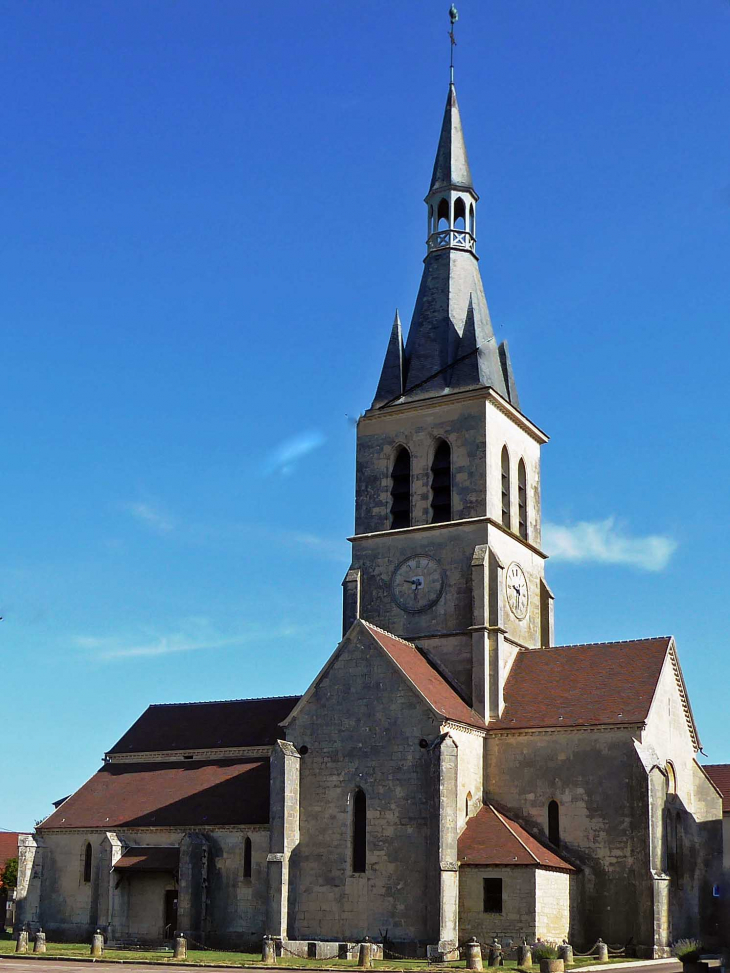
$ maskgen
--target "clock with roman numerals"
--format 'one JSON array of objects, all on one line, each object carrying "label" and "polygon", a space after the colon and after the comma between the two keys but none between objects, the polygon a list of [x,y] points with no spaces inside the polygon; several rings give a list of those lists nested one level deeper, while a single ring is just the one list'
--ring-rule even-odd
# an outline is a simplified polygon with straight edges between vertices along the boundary
[{"label": "clock with roman numerals", "polygon": [[444,573],[438,562],[432,556],[423,554],[403,560],[396,568],[392,576],[391,587],[392,598],[398,607],[407,612],[421,612],[433,607],[442,596],[445,583]]}]

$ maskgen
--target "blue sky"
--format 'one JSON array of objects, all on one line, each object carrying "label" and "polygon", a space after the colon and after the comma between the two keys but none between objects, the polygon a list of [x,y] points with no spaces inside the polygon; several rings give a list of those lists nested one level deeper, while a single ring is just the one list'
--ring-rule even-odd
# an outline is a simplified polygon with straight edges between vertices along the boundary
[{"label": "blue sky", "polygon": [[[339,638],[341,589],[353,520],[354,418],[371,403],[395,306],[409,321],[424,254],[424,204],[448,82],[448,2],[429,0],[329,5],[186,0],[0,0],[3,28],[0,86],[3,98],[1,311],[3,324],[0,627],[6,723],[0,767],[0,827],[26,829],[95,770],[101,756],[150,702],[288,694],[304,690]],[[548,579],[555,592],[558,641],[576,643],[674,633],[706,751],[714,762],[730,761],[728,737],[728,393],[730,298],[730,4],[723,0],[461,1],[456,82],[480,205],[478,250],[497,337],[509,339],[524,411],[553,437],[542,453]]]}]

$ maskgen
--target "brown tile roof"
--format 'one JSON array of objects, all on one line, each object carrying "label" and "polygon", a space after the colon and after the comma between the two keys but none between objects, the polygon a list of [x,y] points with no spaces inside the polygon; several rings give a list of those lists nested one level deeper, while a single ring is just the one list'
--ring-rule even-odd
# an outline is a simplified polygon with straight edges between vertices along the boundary
[{"label": "brown tile roof", "polygon": [[574,867],[530,835],[518,824],[490,805],[485,805],[468,822],[458,841],[458,860],[463,865],[502,866],[538,866],[564,870],[575,871]]},{"label": "brown tile roof", "polygon": [[[2,870],[9,859],[18,857],[18,843],[19,833],[13,832],[0,832],[0,872]],[[0,887],[2,887],[2,882],[0,882]]]},{"label": "brown tile roof", "polygon": [[284,735],[279,726],[299,700],[298,696],[212,702],[151,705],[112,748],[110,754],[138,753],[177,750],[183,751],[235,747],[270,746]]},{"label": "brown tile roof", "polygon": [[105,765],[62,805],[41,824],[40,829],[59,828],[109,828],[122,826],[155,827],[179,827],[251,824],[266,824],[269,818],[269,761],[239,760],[110,763]]},{"label": "brown tile roof", "polygon": [[399,668],[428,702],[434,710],[446,719],[484,729],[486,725],[483,720],[458,694],[415,645],[390,634],[367,622],[362,623]]},{"label": "brown tile roof", "polygon": [[129,870],[138,871],[179,871],[179,857],[180,851],[179,847],[167,847],[139,846],[128,848],[115,864],[113,869],[125,871]]},{"label": "brown tile roof", "polygon": [[715,764],[713,765],[705,764],[701,767],[707,774],[715,785],[723,795],[723,813],[730,813],[730,764]]},{"label": "brown tile roof", "polygon": [[670,636],[649,639],[608,643],[601,643],[522,650],[517,654],[504,688],[505,707],[501,719],[489,722],[490,729],[506,729],[602,725],[643,722],[647,717],[666,655],[672,641]]}]

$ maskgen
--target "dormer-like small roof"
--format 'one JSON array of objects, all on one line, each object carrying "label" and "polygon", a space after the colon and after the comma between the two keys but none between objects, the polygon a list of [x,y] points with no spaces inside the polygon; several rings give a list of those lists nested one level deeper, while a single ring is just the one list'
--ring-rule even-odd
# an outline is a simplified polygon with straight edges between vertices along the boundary
[{"label": "dormer-like small roof", "polygon": [[468,822],[458,841],[458,858],[460,865],[499,866],[522,866],[541,867],[573,872],[577,870],[553,850],[534,838],[517,823],[491,805],[485,805]]}]

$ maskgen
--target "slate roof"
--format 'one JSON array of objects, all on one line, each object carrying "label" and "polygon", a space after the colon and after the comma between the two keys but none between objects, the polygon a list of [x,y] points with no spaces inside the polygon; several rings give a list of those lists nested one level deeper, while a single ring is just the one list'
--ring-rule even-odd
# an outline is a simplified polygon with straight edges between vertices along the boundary
[{"label": "slate roof", "polygon": [[180,750],[179,751],[240,747],[270,746],[284,735],[279,726],[299,700],[298,696],[281,697],[210,702],[151,705],[111,749],[109,754],[141,753]]},{"label": "slate roof", "polygon": [[490,721],[489,729],[509,729],[642,723],[647,718],[666,656],[672,641],[670,636],[649,639],[608,643],[600,643],[522,650],[517,654],[504,688],[505,705],[501,719]]},{"label": "slate roof", "polygon": [[723,813],[730,813],[730,764],[705,764],[701,767],[707,774],[715,785],[723,795]]},{"label": "slate roof", "polygon": [[127,762],[106,764],[61,806],[42,823],[38,830],[57,828],[110,828],[124,826],[153,827],[176,827],[254,824],[266,824],[269,819],[269,760],[234,759],[211,761]]},{"label": "slate roof", "polygon": [[443,188],[454,186],[473,189],[473,185],[463,133],[455,86],[450,83],[429,192],[429,194]]},{"label": "slate roof", "polygon": [[179,847],[167,847],[139,846],[128,848],[113,866],[115,870],[156,872],[165,871],[177,871],[179,867],[179,857],[180,851]]},{"label": "slate roof", "polygon": [[490,805],[485,805],[468,822],[458,841],[458,859],[461,865],[502,866],[530,866],[575,871],[574,867],[559,856],[556,852],[535,839],[518,824]]},{"label": "slate roof", "polygon": [[434,710],[444,718],[486,730],[486,723],[457,693],[416,646],[389,633],[367,622],[361,622],[403,673]]}]

